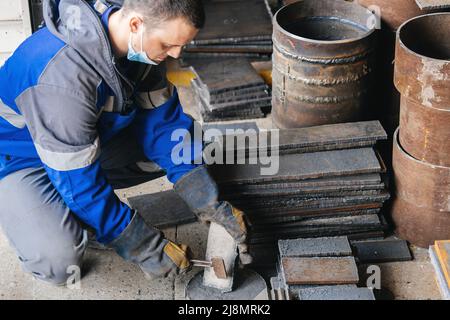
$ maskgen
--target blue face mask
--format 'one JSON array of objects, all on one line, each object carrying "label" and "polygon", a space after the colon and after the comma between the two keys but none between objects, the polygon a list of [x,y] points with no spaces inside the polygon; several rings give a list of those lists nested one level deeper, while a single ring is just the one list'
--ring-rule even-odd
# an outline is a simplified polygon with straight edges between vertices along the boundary
[{"label": "blue face mask", "polygon": [[158,63],[148,58],[147,54],[143,51],[143,27],[142,27],[140,32],[141,40],[141,50],[140,52],[136,52],[133,47],[132,44],[132,34],[134,33],[130,33],[128,45],[128,52],[127,56],[128,60],[133,61],[139,62],[151,65],[158,65]]}]

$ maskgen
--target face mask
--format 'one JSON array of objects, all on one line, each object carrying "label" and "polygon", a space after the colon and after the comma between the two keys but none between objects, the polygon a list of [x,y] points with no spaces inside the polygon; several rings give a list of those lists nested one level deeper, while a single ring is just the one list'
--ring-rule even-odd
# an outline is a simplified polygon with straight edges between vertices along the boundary
[{"label": "face mask", "polygon": [[147,54],[143,51],[143,30],[144,28],[142,26],[140,34],[141,40],[141,48],[140,52],[136,52],[133,47],[132,44],[132,32],[130,32],[129,40],[128,45],[128,52],[127,56],[128,60],[133,61],[144,63],[152,65],[158,65],[158,63],[148,58]]}]

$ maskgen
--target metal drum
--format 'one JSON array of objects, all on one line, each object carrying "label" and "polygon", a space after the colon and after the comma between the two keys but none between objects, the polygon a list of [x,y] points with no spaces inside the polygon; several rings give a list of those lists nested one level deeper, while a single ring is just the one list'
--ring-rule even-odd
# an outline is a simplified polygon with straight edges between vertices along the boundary
[{"label": "metal drum", "polygon": [[395,182],[395,193],[392,211],[392,217],[396,227],[396,233],[401,237],[420,247],[427,247],[435,242],[435,240],[441,240],[450,239],[450,168],[441,166],[435,166],[411,157],[401,146],[398,139],[399,130],[397,130],[394,137],[393,156],[393,166]]},{"label": "metal drum", "polygon": [[273,41],[274,45],[273,64],[273,89],[272,112],[274,124],[280,128],[294,128],[361,120],[368,111],[369,98],[374,60],[375,34],[372,25],[376,18],[370,11],[356,4],[340,0],[305,0],[282,7],[274,17],[274,26]]},{"label": "metal drum", "polygon": [[401,94],[400,119],[400,133],[399,138],[401,146],[413,157],[433,165],[450,167],[450,32],[450,13],[440,13],[421,16],[411,19],[401,26],[397,33],[397,39],[394,83]]}]

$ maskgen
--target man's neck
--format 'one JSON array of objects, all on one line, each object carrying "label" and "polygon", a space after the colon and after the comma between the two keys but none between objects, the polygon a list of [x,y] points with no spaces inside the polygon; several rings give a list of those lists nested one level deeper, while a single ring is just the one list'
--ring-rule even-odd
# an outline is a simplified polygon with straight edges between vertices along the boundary
[{"label": "man's neck", "polygon": [[119,58],[123,57],[127,55],[128,47],[128,43],[123,37],[120,31],[121,31],[120,25],[122,21],[121,20],[121,14],[120,9],[110,14],[108,21],[108,29],[109,37],[114,54],[115,57]]}]

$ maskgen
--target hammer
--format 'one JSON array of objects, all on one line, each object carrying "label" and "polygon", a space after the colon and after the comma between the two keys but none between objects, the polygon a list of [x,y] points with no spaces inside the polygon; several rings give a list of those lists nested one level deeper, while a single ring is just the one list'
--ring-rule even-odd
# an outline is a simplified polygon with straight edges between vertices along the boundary
[{"label": "hammer", "polygon": [[212,260],[210,261],[198,260],[190,260],[194,267],[195,266],[206,268],[213,268],[213,270],[217,278],[222,279],[227,279],[227,274],[224,261],[222,258],[218,257],[214,257],[210,259]]}]

